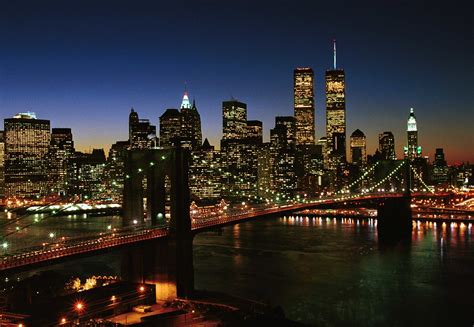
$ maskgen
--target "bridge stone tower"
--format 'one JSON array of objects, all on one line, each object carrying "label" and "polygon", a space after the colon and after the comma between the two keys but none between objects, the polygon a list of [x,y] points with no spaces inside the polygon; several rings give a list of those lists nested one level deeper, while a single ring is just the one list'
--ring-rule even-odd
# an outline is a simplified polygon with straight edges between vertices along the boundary
[{"label": "bridge stone tower", "polygon": [[[192,250],[193,236],[191,232],[191,222],[189,210],[190,199],[188,180],[189,151],[182,148],[131,150],[127,153],[127,159],[125,165],[125,180],[123,202],[123,226],[132,226],[135,219],[139,225],[143,223],[145,215],[143,198],[146,194],[146,217],[150,220],[152,225],[166,223],[165,208],[167,200],[166,189],[166,180],[170,185],[169,203],[170,207],[169,236],[166,240],[158,240],[125,250],[122,271],[125,278],[132,281],[154,283],[157,288],[156,294],[160,298],[187,297],[191,295],[194,285]],[[167,290],[162,292],[163,285]]]},{"label": "bridge stone tower", "polygon": [[411,241],[412,221],[411,198],[412,181],[410,161],[405,160],[404,164],[405,172],[404,176],[405,182],[405,189],[403,196],[394,198],[388,197],[378,204],[377,209],[378,222],[377,227],[379,236],[379,240],[385,243],[395,243],[399,241]]}]

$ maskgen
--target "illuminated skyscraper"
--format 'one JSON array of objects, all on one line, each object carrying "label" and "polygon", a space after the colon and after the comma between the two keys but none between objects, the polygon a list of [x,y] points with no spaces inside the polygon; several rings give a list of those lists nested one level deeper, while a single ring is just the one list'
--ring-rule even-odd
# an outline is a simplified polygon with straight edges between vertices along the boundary
[{"label": "illuminated skyscraper", "polygon": [[393,133],[389,131],[387,131],[380,134],[379,135],[379,147],[378,149],[380,153],[383,160],[396,160],[395,147],[395,142]]},{"label": "illuminated skyscraper", "polygon": [[448,168],[443,149],[441,148],[437,148],[436,150],[433,164],[432,175],[433,182],[436,184],[446,184],[448,181]]},{"label": "illuminated skyscraper", "polygon": [[175,109],[167,109],[164,114],[160,118],[160,146],[167,147],[175,145],[179,143],[181,139],[182,116],[179,110]]},{"label": "illuminated skyscraper", "polygon": [[351,162],[359,166],[363,166],[367,163],[366,148],[366,137],[364,133],[358,129],[357,129],[351,134],[350,141]]},{"label": "illuminated skyscraper", "polygon": [[346,118],[345,87],[345,74],[344,70],[336,68],[336,46],[334,40],[334,66],[332,70],[326,70],[326,125],[327,147],[327,156],[328,168],[331,170],[336,170],[337,166],[346,161]]},{"label": "illuminated skyscraper", "polygon": [[2,131],[0,131],[0,199],[3,198],[4,194],[4,157],[5,153],[4,132]]},{"label": "illuminated skyscraper", "polygon": [[132,107],[129,117],[129,141],[131,149],[143,149],[150,148],[154,146],[156,141],[156,126],[150,124],[150,121],[147,119],[139,119],[137,111],[136,113]]},{"label": "illuminated skyscraper", "polygon": [[272,184],[275,192],[288,196],[292,196],[296,190],[297,184],[297,179],[295,167],[296,155],[296,137],[297,133],[296,126],[296,118],[289,116],[285,117],[275,117],[275,128],[270,130],[270,151],[272,159]]},{"label": "illuminated skyscraper", "polygon": [[421,156],[421,148],[418,144],[418,140],[417,125],[416,119],[413,108],[410,108],[410,114],[407,123],[407,145],[404,149],[405,157],[412,160]]},{"label": "illuminated skyscraper", "polygon": [[188,92],[184,92],[183,98],[181,106],[182,126],[181,131],[183,140],[190,144],[191,149],[196,149],[202,145],[202,140],[201,119],[194,100],[191,106],[187,93]]},{"label": "illuminated skyscraper", "polygon": [[28,112],[19,114],[4,120],[5,158],[5,184],[7,197],[34,198],[48,194],[47,154],[50,146],[50,121],[46,120],[36,119],[36,114]]},{"label": "illuminated skyscraper", "polygon": [[247,121],[247,104],[235,100],[223,101],[223,136],[221,143],[222,162],[224,174],[224,183],[222,191],[224,196],[229,197],[240,197],[257,196],[258,166],[257,160],[259,149],[262,143],[262,123],[259,121]]},{"label": "illuminated skyscraper", "polygon": [[312,68],[296,68],[294,71],[294,116],[296,120],[296,145],[311,145],[315,144],[315,116],[314,93],[314,76]]},{"label": "illuminated skyscraper", "polygon": [[247,105],[238,101],[234,100],[224,101],[222,105],[223,123],[223,137],[221,142],[221,146],[227,142],[227,140],[239,140],[243,139],[246,132],[247,126]]},{"label": "illuminated skyscraper", "polygon": [[70,128],[52,128],[50,148],[48,154],[50,181],[50,186],[51,192],[65,193],[67,189],[67,170],[68,162],[74,153],[74,145],[72,133]]},{"label": "illuminated skyscraper", "polygon": [[192,151],[192,155],[189,170],[189,185],[192,197],[198,199],[215,199],[220,198],[222,185],[221,179],[222,175],[221,159],[220,152],[215,149],[206,138],[201,147]]}]

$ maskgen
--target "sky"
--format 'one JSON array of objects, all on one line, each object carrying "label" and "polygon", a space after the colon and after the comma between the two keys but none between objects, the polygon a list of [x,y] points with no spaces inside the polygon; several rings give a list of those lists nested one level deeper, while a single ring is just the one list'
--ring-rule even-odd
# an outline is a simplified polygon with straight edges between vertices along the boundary
[{"label": "sky", "polygon": [[346,73],[347,139],[356,128],[366,133],[369,155],[376,150],[379,132],[390,131],[394,133],[397,153],[400,157],[406,141],[406,124],[410,107],[414,108],[418,123],[419,143],[432,160],[435,148],[442,147],[449,162],[474,161],[474,69],[473,14],[466,1],[382,1],[249,0],[165,1],[88,1],[14,1],[0,0],[0,129],[4,119],[28,110],[36,112],[38,118],[51,120],[52,127],[71,127],[77,150],[88,151],[93,148],[109,148],[113,142],[128,139],[128,115],[132,106],[144,118],[157,125],[159,116],[168,108],[179,108],[185,84],[190,97],[195,99],[202,120],[203,136],[217,147],[222,134],[222,102],[233,97],[248,104],[248,119],[263,120],[264,139],[268,141],[270,129],[274,127],[275,117],[293,115],[293,71],[295,67],[312,67],[315,73],[316,137],[325,135],[324,72],[332,67],[332,39],[337,38],[337,63]]}]

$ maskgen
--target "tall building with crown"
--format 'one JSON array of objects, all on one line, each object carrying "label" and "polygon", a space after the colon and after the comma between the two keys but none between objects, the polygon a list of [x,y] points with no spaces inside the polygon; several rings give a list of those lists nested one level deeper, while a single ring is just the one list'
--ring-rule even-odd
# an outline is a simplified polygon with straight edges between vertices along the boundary
[{"label": "tall building with crown", "polygon": [[350,146],[351,162],[356,165],[361,166],[365,166],[367,162],[366,147],[366,136],[361,130],[357,129],[351,134],[350,141]]},{"label": "tall building with crown", "polygon": [[413,108],[410,108],[410,112],[409,117],[407,123],[407,145],[404,149],[405,157],[409,159],[409,160],[413,160],[421,156],[421,148],[418,144],[418,138],[417,123]]},{"label": "tall building with crown", "polygon": [[184,142],[188,144],[191,149],[196,149],[202,145],[202,135],[200,114],[199,113],[196,106],[195,100],[194,99],[191,106],[187,93],[185,90],[182,101],[180,110],[181,116],[181,136]]}]

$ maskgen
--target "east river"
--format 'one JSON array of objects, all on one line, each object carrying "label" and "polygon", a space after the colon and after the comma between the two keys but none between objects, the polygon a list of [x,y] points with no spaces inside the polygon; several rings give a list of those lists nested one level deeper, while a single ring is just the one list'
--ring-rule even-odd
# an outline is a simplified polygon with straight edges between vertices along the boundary
[{"label": "east river", "polygon": [[[316,326],[472,326],[474,322],[474,226],[458,225],[454,226],[424,223],[414,226],[411,243],[394,246],[388,246],[379,244],[375,220],[323,219],[299,217],[282,217],[244,223],[213,232],[196,235],[194,242],[195,288],[213,290],[282,307],[287,317],[293,320]],[[110,226],[120,226],[120,217],[88,217],[84,216],[56,217],[35,224],[33,216],[29,218],[31,225],[18,231],[17,235],[7,237],[11,245],[7,251],[25,244],[43,242],[51,242],[60,237],[107,230]],[[82,259],[79,265],[69,262],[56,268],[64,273],[75,274],[85,277],[94,274],[119,274],[118,255],[108,254],[87,259]],[[16,231],[16,224],[11,224],[3,228],[3,233]],[[4,227],[8,221],[2,212],[0,221]]]}]

